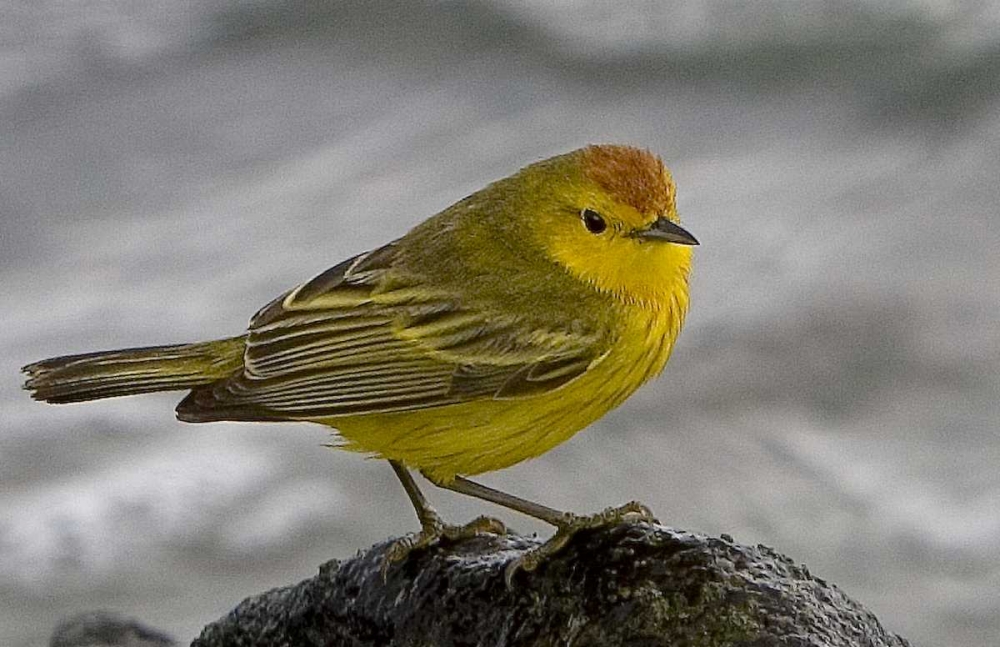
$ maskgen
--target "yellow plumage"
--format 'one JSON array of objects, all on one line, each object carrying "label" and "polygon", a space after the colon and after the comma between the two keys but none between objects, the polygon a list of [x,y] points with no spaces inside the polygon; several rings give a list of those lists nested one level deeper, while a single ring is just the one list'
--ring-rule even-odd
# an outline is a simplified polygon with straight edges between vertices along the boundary
[{"label": "yellow plumage", "polygon": [[212,342],[53,358],[26,367],[28,387],[39,400],[66,402],[159,390],[192,389],[176,410],[179,419],[192,422],[224,420],[312,421],[337,429],[344,447],[392,461],[428,531],[432,514],[404,468],[415,468],[437,483],[560,523],[553,511],[500,494],[490,494],[460,477],[495,470],[544,453],[616,406],[665,366],[688,308],[687,277],[694,238],[678,225],[673,182],[661,161],[650,153],[623,146],[592,146],[531,165],[453,205],[388,245],[348,260],[276,299],[254,316],[245,336]]},{"label": "yellow plumage", "polygon": [[649,314],[649,324],[622,325],[620,344],[609,351],[581,376],[557,390],[532,397],[532,406],[526,408],[520,400],[493,400],[458,404],[447,407],[394,413],[376,417],[362,415],[328,419],[326,423],[339,429],[349,448],[396,460],[421,470],[436,481],[450,481],[456,474],[473,475],[501,469],[545,453],[623,402],[643,381],[659,372],[667,359],[677,322],[670,322],[668,317]]},{"label": "yellow plumage", "polygon": [[[323,421],[338,429],[346,442],[344,447],[396,460],[425,472],[436,480],[449,480],[457,474],[470,475],[497,470],[545,453],[623,402],[640,385],[660,372],[667,360],[681,326],[688,302],[685,281],[679,272],[669,298],[665,303],[638,299],[614,304],[623,311],[610,319],[608,328],[595,343],[600,350],[577,377],[556,389],[524,398],[500,398],[480,399],[448,406],[404,411],[373,416],[365,414],[330,418]],[[607,299],[617,301],[617,297],[607,295]]]}]

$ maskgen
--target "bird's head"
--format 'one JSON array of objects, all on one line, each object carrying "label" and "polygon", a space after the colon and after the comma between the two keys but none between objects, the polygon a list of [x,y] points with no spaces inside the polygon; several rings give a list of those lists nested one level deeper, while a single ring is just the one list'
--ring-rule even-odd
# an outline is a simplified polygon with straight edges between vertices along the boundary
[{"label": "bird's head", "polygon": [[648,151],[621,145],[593,145],[528,166],[514,177],[520,179],[529,202],[538,206],[525,216],[527,228],[547,255],[574,276],[624,300],[657,307],[682,296],[686,307],[686,288],[692,246],[699,244],[694,236],[680,226],[675,202],[676,194],[672,177],[660,159]]}]

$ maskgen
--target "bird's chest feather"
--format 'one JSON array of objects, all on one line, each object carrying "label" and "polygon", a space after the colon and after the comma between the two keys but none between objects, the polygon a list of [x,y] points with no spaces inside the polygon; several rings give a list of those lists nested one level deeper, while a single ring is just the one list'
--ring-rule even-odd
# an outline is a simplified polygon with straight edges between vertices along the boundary
[{"label": "bird's chest feather", "polygon": [[401,461],[445,481],[458,474],[472,475],[504,468],[545,453],[620,404],[640,386],[659,372],[667,361],[683,315],[675,315],[668,312],[643,312],[624,321],[615,332],[616,337],[609,350],[584,375],[549,393],[531,398],[474,402],[436,409],[402,413],[393,421],[382,420],[378,428],[367,429],[355,423],[341,428],[353,448]]},{"label": "bird's chest feather", "polygon": [[595,419],[619,405],[637,389],[660,372],[667,362],[682,321],[683,314],[676,316],[668,312],[652,312],[644,311],[623,322],[618,331],[616,340],[609,351],[578,382],[566,386],[577,393],[565,400],[593,403],[585,408]]},{"label": "bird's chest feather", "polygon": [[482,444],[491,448],[483,454],[494,459],[483,461],[481,471],[498,469],[545,453],[618,406],[644,383],[659,373],[666,364],[681,321],[659,313],[650,313],[644,317],[634,317],[617,331],[619,336],[606,354],[586,374],[545,396],[536,406],[523,408],[512,406],[508,409],[509,415],[501,415],[489,425],[490,431]]}]

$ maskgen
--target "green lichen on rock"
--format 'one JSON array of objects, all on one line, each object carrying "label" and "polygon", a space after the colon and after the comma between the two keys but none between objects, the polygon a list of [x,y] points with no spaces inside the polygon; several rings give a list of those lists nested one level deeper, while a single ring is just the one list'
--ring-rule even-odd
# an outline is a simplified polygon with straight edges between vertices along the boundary
[{"label": "green lichen on rock", "polygon": [[621,629],[621,635],[649,641],[651,645],[669,635],[673,645],[689,647],[722,647],[749,641],[756,635],[759,625],[754,616],[753,603],[749,600],[735,603],[727,598],[721,589],[713,585],[707,585],[693,601],[681,593],[664,594],[660,591],[647,587],[634,597],[635,611],[625,617]]}]

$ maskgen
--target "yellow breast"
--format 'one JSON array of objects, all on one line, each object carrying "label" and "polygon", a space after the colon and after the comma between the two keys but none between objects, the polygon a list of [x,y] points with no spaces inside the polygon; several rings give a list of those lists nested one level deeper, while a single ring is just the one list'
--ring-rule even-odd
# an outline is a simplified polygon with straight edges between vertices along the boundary
[{"label": "yellow breast", "polygon": [[629,306],[629,316],[622,318],[610,350],[583,375],[560,388],[539,396],[506,400],[482,400],[431,409],[402,412],[377,416],[353,416],[331,420],[329,424],[336,427],[344,441],[344,448],[398,461],[439,479],[450,480],[456,475],[472,475],[504,468],[547,452],[621,403],[642,384],[658,373],[666,363],[681,325],[686,307],[686,300],[662,309]]}]

